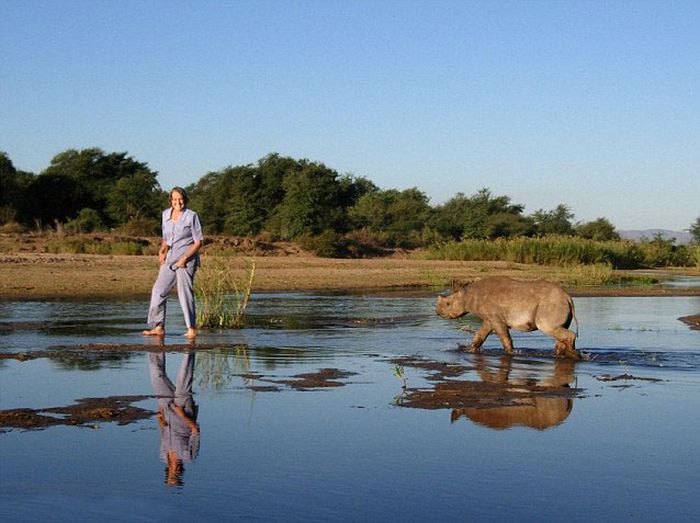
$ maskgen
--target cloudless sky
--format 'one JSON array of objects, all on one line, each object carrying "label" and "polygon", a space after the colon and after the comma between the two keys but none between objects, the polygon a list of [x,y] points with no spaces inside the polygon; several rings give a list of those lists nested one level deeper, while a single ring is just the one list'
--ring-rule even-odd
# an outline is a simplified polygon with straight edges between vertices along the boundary
[{"label": "cloudless sky", "polygon": [[18,169],[40,173],[57,153],[69,148],[100,147],[108,152],[125,151],[157,172],[163,188],[193,183],[207,172],[254,162],[271,152],[321,162],[338,171],[367,177],[383,188],[420,188],[437,205],[459,192],[471,195],[484,186],[525,206],[525,214],[567,203],[579,222],[605,216],[619,229],[687,229],[700,214],[700,3],[696,1],[418,1],[362,0],[254,1],[0,0],[0,145]]}]

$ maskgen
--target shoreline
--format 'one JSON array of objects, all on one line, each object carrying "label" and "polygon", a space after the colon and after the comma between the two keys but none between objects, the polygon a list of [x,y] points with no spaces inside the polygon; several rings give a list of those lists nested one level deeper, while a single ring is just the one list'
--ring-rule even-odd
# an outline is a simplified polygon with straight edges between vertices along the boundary
[{"label": "shoreline", "polygon": [[[308,291],[354,293],[435,294],[449,289],[451,281],[467,282],[482,277],[501,275],[524,279],[545,279],[562,284],[573,297],[605,296],[616,297],[700,296],[700,286],[671,286],[663,284],[663,280],[675,276],[700,276],[700,271],[692,269],[682,271],[665,269],[630,271],[620,271],[626,274],[653,275],[662,283],[647,285],[574,286],[565,284],[569,269],[561,267],[527,265],[507,262],[469,262],[413,259],[405,256],[395,256],[380,258],[342,259],[323,258],[302,254],[282,256],[215,256],[204,254],[202,261],[223,264],[238,278],[244,277],[247,263],[254,262],[257,270],[252,292]],[[153,256],[23,253],[0,253],[0,301],[94,299],[144,299],[148,297],[157,272],[157,259]]]}]

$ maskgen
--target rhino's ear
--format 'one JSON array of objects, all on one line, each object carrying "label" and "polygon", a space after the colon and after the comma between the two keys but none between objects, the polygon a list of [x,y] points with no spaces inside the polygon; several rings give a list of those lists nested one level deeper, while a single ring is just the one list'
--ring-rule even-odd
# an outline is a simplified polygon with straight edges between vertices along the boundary
[{"label": "rhino's ear", "polygon": [[453,292],[457,292],[463,289],[464,288],[464,284],[458,280],[454,278],[451,281],[450,286],[450,290]]}]

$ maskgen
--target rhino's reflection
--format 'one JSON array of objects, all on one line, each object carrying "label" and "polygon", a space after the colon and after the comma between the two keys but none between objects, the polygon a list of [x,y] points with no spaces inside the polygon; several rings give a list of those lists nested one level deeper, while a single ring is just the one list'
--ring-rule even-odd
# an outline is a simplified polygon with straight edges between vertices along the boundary
[{"label": "rhino's reflection", "polygon": [[[463,416],[478,424],[495,429],[504,429],[516,426],[531,427],[540,430],[562,423],[571,412],[574,398],[582,391],[572,386],[576,361],[560,359],[552,361],[524,360],[507,356],[496,359],[481,354],[472,356],[473,366],[435,361],[414,357],[405,357],[393,360],[393,364],[429,371],[428,382],[435,384],[429,388],[421,387],[407,388],[395,402],[404,407],[424,409],[451,409],[452,423]],[[478,380],[465,378],[474,372],[478,375]]]},{"label": "rhino's reflection", "polygon": [[511,377],[513,358],[503,357],[496,372],[490,371],[483,356],[475,356],[475,366],[483,382],[505,387],[506,392],[515,393],[519,396],[507,405],[484,407],[469,407],[453,409],[451,415],[452,423],[463,416],[480,425],[493,429],[502,430],[517,426],[530,427],[541,431],[562,423],[569,415],[573,406],[573,398],[566,395],[547,395],[548,390],[555,391],[569,388],[574,381],[574,373],[575,363],[571,360],[558,360],[554,362],[552,374],[545,377]]},{"label": "rhino's reflection", "polygon": [[160,429],[160,458],[166,463],[165,474],[165,483],[170,486],[179,486],[183,485],[184,464],[196,458],[199,450],[200,438],[200,429],[196,422],[198,410],[193,398],[192,389],[195,356],[194,352],[187,352],[183,354],[182,360],[175,385],[167,376],[165,352],[148,354],[149,370],[153,389],[158,398],[159,407],[157,417]]}]

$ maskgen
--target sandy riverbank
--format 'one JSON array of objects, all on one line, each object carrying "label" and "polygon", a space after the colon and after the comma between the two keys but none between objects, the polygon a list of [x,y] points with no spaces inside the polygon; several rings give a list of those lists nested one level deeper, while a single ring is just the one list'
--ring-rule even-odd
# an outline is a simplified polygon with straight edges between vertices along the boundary
[{"label": "sandy riverbank", "polygon": [[[419,260],[401,256],[367,259],[330,259],[301,254],[285,256],[237,256],[229,257],[209,256],[205,254],[203,263],[223,263],[242,278],[245,273],[246,264],[253,260],[256,266],[254,291],[292,290],[375,289],[408,287],[432,289],[447,288],[451,280],[468,281],[489,275],[505,275],[527,279],[542,278],[558,282],[567,282],[567,268],[547,267],[501,262],[468,262]],[[0,254],[0,296],[5,299],[49,299],[147,296],[157,272],[157,258],[151,256],[85,255],[30,253]],[[569,288],[573,295],[649,296],[664,295],[700,295],[700,287],[669,287],[661,285],[642,286],[588,287]],[[659,279],[669,275],[658,271]]]}]

